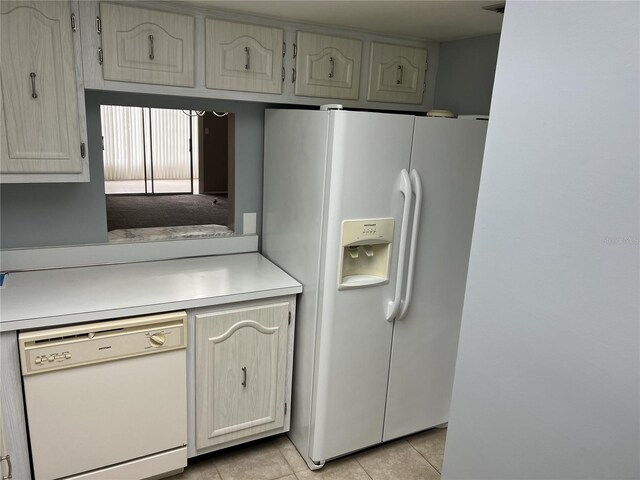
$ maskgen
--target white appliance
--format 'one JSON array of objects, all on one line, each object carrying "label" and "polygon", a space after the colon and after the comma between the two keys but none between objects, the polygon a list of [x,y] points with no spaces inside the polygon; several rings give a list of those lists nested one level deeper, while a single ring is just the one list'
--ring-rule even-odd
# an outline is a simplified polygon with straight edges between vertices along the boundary
[{"label": "white appliance", "polygon": [[137,480],[182,470],[187,465],[186,366],[186,312],[179,312],[20,333],[19,342],[34,476],[36,480],[69,479],[104,480],[108,479]]},{"label": "white appliance", "polygon": [[468,262],[487,122],[346,111],[266,110],[262,253],[305,285],[297,310],[293,394],[290,438],[312,468],[323,465],[325,461],[376,444],[446,423],[448,418]]}]

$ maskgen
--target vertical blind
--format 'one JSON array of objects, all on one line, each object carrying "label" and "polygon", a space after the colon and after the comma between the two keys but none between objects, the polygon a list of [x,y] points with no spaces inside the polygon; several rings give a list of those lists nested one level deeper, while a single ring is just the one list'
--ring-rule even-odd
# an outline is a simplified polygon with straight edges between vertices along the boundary
[{"label": "vertical blind", "polygon": [[[146,167],[147,178],[159,180],[172,179],[190,179],[191,175],[189,144],[190,138],[189,125],[192,129],[193,167],[194,178],[198,178],[198,119],[190,111],[101,105],[104,171],[105,180],[144,180]],[[151,169],[153,163],[153,176]]]}]

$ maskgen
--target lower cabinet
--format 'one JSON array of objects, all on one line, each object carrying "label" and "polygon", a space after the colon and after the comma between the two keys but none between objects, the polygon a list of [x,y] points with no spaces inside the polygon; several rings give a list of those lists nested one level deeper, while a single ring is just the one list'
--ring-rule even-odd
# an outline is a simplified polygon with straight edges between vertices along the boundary
[{"label": "lower cabinet", "polygon": [[24,408],[21,373],[20,368],[17,337],[17,332],[1,332],[0,335],[0,394],[0,478],[4,480],[10,478],[24,480],[32,478],[29,458],[29,449],[27,441],[26,420]]},{"label": "lower cabinet", "polygon": [[194,314],[195,332],[195,445],[200,454],[204,448],[209,451],[226,446],[288,430],[288,413],[290,400],[291,346],[292,338],[290,330],[294,305],[294,300],[286,299],[269,303],[229,305],[207,310],[203,308]]},{"label": "lower cabinet", "polygon": [[0,405],[0,474],[2,479],[8,478],[12,478],[12,468],[10,456],[5,444],[4,435],[4,428],[2,410]]}]

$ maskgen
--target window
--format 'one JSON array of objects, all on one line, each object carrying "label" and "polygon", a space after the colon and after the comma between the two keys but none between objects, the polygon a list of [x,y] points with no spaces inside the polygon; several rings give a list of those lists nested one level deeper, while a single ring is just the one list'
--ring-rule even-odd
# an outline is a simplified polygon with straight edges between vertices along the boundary
[{"label": "window", "polygon": [[101,109],[105,187],[109,241],[145,241],[161,239],[232,235],[233,201],[229,202],[229,163],[233,164],[233,148],[229,148],[229,140],[233,141],[233,114],[157,108],[102,105]]}]

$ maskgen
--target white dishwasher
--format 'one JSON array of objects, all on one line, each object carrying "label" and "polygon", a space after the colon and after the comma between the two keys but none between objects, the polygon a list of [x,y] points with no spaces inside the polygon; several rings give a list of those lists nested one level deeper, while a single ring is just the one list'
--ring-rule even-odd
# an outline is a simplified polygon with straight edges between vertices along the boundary
[{"label": "white dishwasher", "polygon": [[179,471],[187,465],[186,312],[178,312],[20,333],[19,342],[33,467],[36,480],[68,479],[105,480],[137,480]]}]

